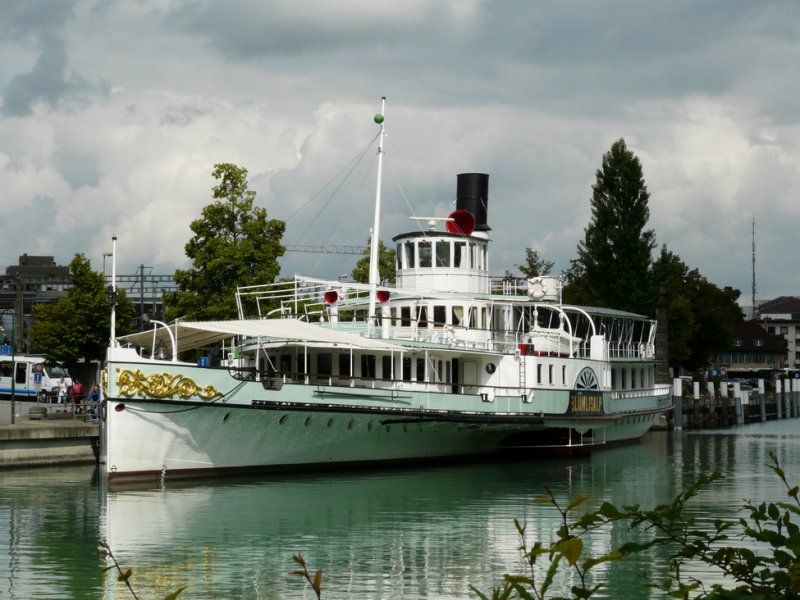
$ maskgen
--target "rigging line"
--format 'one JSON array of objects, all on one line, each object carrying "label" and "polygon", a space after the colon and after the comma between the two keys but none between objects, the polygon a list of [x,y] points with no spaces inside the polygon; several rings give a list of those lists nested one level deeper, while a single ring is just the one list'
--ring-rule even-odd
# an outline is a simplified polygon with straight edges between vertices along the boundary
[{"label": "rigging line", "polygon": [[366,144],[365,148],[360,151],[347,163],[343,166],[341,170],[337,173],[303,204],[288,217],[284,220],[289,221],[301,211],[313,200],[318,196],[329,186],[341,176],[351,165],[356,164],[361,160],[366,152],[373,144],[379,133]]},{"label": "rigging line", "polygon": [[[324,211],[339,191],[366,154],[369,149],[372,145],[377,137],[376,135],[367,145],[356,158],[349,163],[349,168],[347,172],[341,179],[320,210],[316,214],[303,231],[298,239],[298,243],[302,240]],[[318,193],[306,202],[301,209],[309,203]],[[342,171],[337,176],[341,175]]]},{"label": "rigging line", "polygon": [[[390,164],[388,168],[405,202],[412,217],[417,217],[416,212],[411,205],[407,196],[393,168],[392,168]],[[428,233],[427,228],[423,227],[422,222],[415,218],[415,224],[418,230],[426,237],[428,237]],[[439,202],[439,201],[431,189],[426,185],[427,192],[435,204]],[[470,237],[459,231],[460,236],[466,240]],[[389,138],[388,144],[395,148],[396,144]],[[484,204],[484,211],[486,208]]]}]

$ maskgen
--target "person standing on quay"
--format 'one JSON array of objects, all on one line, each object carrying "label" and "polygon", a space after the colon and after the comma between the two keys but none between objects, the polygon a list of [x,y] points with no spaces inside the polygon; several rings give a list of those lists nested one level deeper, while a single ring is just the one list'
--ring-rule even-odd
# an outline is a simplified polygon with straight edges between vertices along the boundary
[{"label": "person standing on quay", "polygon": [[80,380],[76,377],[73,384],[72,389],[72,397],[75,413],[81,413],[83,409],[83,405],[85,397],[85,389],[83,385]]},{"label": "person standing on quay", "polygon": [[58,392],[57,403],[60,404],[66,403],[66,400],[68,392],[68,387],[64,377],[62,376],[60,380],[58,388]]}]

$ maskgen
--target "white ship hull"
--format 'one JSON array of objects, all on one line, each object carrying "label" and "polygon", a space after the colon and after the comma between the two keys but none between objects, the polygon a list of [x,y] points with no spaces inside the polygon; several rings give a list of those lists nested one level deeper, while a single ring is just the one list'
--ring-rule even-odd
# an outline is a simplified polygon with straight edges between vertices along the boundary
[{"label": "white ship hull", "polygon": [[[365,387],[340,387],[317,384],[287,384],[276,390],[266,390],[260,382],[242,382],[231,376],[227,369],[200,368],[195,365],[111,363],[109,372],[118,374],[139,372],[141,387],[127,399],[117,380],[110,383],[105,410],[105,467],[110,480],[166,480],[232,473],[420,460],[486,454],[504,450],[513,454],[549,452],[553,450],[586,451],[594,447],[635,440],[642,436],[671,404],[667,390],[661,388],[659,396],[642,393],[635,398],[611,400],[611,393],[604,396],[604,406],[619,405],[618,413],[587,415],[545,412],[544,407],[568,406],[570,390],[533,390],[534,400],[525,403],[519,395],[497,397],[488,403],[477,394],[445,393]],[[147,398],[147,376],[155,374],[157,382],[174,381],[197,391],[209,386],[226,393],[223,398],[205,399],[194,393],[187,397]]]}]

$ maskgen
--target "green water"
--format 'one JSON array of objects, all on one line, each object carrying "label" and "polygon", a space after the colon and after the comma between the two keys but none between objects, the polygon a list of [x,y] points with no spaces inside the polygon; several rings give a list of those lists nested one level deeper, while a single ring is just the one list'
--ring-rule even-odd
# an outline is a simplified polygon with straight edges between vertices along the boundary
[{"label": "green water", "polygon": [[[295,569],[292,554],[301,553],[314,568],[324,569],[322,599],[474,599],[470,583],[487,593],[503,574],[521,569],[514,518],[527,522],[529,540],[551,540],[558,521],[553,509],[531,503],[547,483],[562,500],[584,494],[592,507],[605,500],[648,507],[668,500],[702,473],[719,470],[727,477],[702,495],[692,508],[701,521],[734,514],[743,499],[772,500],[785,497],[783,485],[764,467],[770,450],[776,451],[791,481],[800,482],[800,421],[789,420],[719,432],[651,433],[640,444],[595,453],[593,457],[309,475],[216,480],[192,485],[168,485],[157,489],[106,489],[92,466],[0,472],[0,599],[134,598],[111,575],[100,572],[105,563],[96,553],[97,538],[107,539],[121,564],[134,570],[131,581],[141,600],[159,598],[181,586],[189,586],[180,599],[259,598],[315,598],[313,591],[290,572]],[[609,598],[652,598],[640,585],[640,572],[656,572],[664,557],[654,555],[611,564],[603,573]],[[587,540],[588,551],[598,555],[631,534],[622,526]],[[557,583],[563,591],[571,584],[566,576]],[[698,572],[699,576],[712,580],[716,574]]]}]

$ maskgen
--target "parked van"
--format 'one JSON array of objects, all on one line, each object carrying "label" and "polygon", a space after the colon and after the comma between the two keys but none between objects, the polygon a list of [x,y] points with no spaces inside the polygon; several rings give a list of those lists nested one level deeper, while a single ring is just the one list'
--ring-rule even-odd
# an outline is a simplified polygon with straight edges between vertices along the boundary
[{"label": "parked van", "polygon": [[14,380],[15,395],[21,397],[35,399],[39,393],[57,396],[61,377],[64,377],[68,387],[72,385],[72,380],[67,371],[59,365],[47,364],[43,356],[13,355],[13,364],[11,354],[2,354],[0,358],[0,396],[10,397],[12,389],[12,376]]}]

